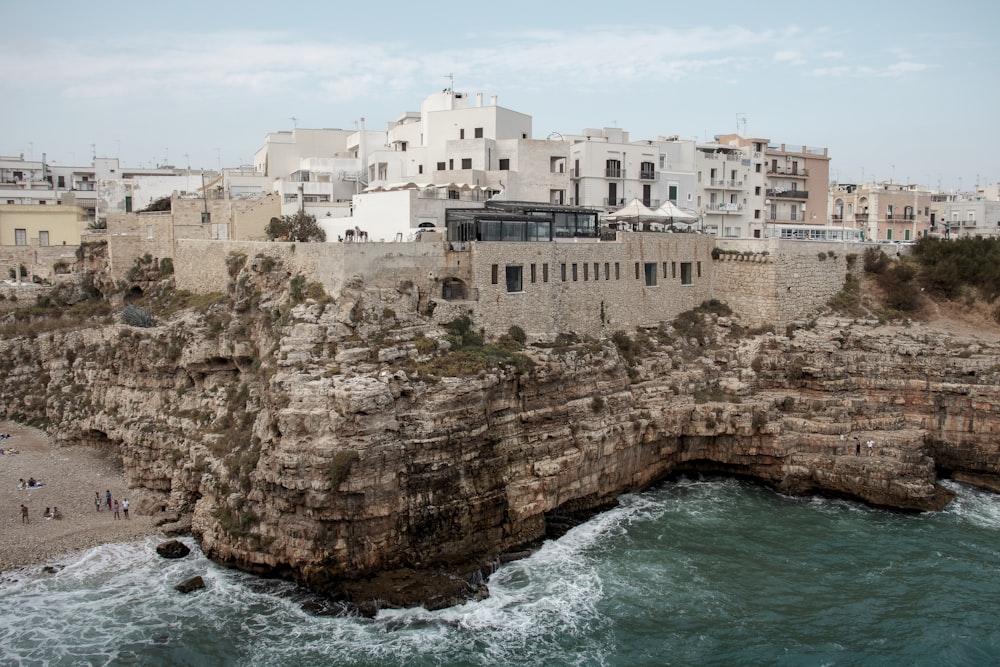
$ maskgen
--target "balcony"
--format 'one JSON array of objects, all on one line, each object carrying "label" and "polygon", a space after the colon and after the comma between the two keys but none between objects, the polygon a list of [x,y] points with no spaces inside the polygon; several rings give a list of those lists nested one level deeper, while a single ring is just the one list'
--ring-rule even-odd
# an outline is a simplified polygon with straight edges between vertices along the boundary
[{"label": "balcony", "polygon": [[579,178],[581,177],[580,170],[578,169],[571,169],[570,172],[570,177],[573,178]]},{"label": "balcony", "polygon": [[620,207],[625,205],[625,198],[615,199],[603,198],[603,205],[606,207]]},{"label": "balcony", "polygon": [[640,180],[655,180],[656,178],[655,170],[641,170],[639,175]]},{"label": "balcony", "polygon": [[731,203],[711,203],[706,207],[706,211],[710,213],[735,214],[742,212],[744,208],[743,204]]},{"label": "balcony", "polygon": [[869,213],[860,213],[855,215],[855,221],[861,223],[868,223],[869,219]]},{"label": "balcony", "polygon": [[915,214],[887,214],[886,220],[891,222],[896,221],[896,222],[900,221],[909,222],[915,221]]},{"label": "balcony", "polygon": [[800,190],[790,190],[768,189],[766,192],[766,196],[770,198],[802,200],[808,199],[808,191]]},{"label": "balcony", "polygon": [[744,181],[737,179],[718,179],[712,178],[709,182],[706,187],[710,189],[742,189]]},{"label": "balcony", "polygon": [[803,168],[793,169],[789,167],[777,167],[776,169],[768,165],[767,172],[768,175],[776,175],[806,178],[809,176],[809,169]]},{"label": "balcony", "polygon": [[626,178],[626,170],[619,168],[605,168],[605,178]]}]

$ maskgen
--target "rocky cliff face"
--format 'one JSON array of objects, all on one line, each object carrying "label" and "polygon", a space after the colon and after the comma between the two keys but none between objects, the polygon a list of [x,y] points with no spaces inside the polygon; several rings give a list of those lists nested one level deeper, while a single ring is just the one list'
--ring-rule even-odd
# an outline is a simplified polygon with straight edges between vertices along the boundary
[{"label": "rocky cliff face", "polygon": [[[190,517],[193,531],[210,557],[249,571],[288,577],[371,610],[377,604],[443,606],[477,593],[473,575],[556,530],[569,517],[607,507],[618,495],[682,473],[720,473],[753,477],[785,494],[830,493],[902,510],[938,510],[951,498],[935,481],[943,471],[987,486],[1000,478],[997,347],[948,337],[918,325],[893,327],[826,316],[789,335],[744,331],[734,319],[704,313],[672,326],[598,342],[563,337],[513,353],[492,348],[460,351],[439,324],[463,314],[456,304],[441,303],[431,319],[413,287],[377,291],[356,283],[331,298],[266,257],[233,256],[226,293],[198,298],[177,294],[149,275],[143,299],[159,324],[141,329],[106,319],[46,321],[27,329],[11,317],[2,348],[4,415],[46,426],[60,441],[104,447],[119,454],[132,485],[158,492],[170,510]],[[857,455],[855,438],[875,440],[874,456]]]}]

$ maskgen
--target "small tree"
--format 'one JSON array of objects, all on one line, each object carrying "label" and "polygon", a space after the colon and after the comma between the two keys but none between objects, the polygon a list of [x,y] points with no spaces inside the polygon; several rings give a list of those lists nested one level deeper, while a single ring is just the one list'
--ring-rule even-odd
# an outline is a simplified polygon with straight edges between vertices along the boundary
[{"label": "small tree", "polygon": [[292,215],[286,215],[279,218],[273,216],[264,231],[270,240],[276,240],[296,242],[326,242],[326,232],[317,224],[315,216],[300,211]]}]

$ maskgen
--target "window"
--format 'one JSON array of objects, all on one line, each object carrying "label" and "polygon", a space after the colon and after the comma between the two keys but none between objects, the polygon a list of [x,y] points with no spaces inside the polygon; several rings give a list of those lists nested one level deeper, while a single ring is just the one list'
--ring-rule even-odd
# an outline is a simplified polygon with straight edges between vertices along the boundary
[{"label": "window", "polygon": [[507,292],[523,292],[522,277],[523,267],[519,265],[515,266],[506,266],[506,286]]},{"label": "window", "polygon": [[662,263],[662,276],[665,280],[667,277],[667,262],[665,261],[663,262]]},{"label": "window", "polygon": [[130,196],[126,196],[125,199],[125,212],[127,213],[132,212],[132,197]]},{"label": "window", "polygon": [[756,186],[755,189],[755,195],[761,195],[761,188],[760,186]]},{"label": "window", "polygon": [[400,142],[400,147],[402,152],[406,152],[407,150],[407,142],[403,141],[404,142]]},{"label": "window", "polygon": [[439,171],[444,171],[446,168],[446,163],[444,162],[438,162],[435,168]]},{"label": "window", "polygon": [[464,128],[459,130],[459,139],[465,139],[465,132]]},{"label": "window", "polygon": [[499,170],[510,170],[510,162],[509,158],[499,158]]},{"label": "window", "polygon": [[561,266],[561,279],[564,283],[567,279],[566,263],[565,265],[565,263],[561,263],[560,268]]},{"label": "window", "polygon": [[23,246],[27,245],[26,229],[15,229],[15,245]]},{"label": "window", "polygon": [[423,165],[418,165],[418,174],[423,174]]},{"label": "window", "polygon": [[657,286],[657,268],[655,262],[646,262],[644,265],[645,286]]},{"label": "window", "polygon": [[588,282],[589,278],[589,264],[587,263],[583,263],[583,280]]},{"label": "window", "polygon": [[892,240],[892,229],[887,229],[886,232],[886,239],[888,240]]},{"label": "window", "polygon": [[494,285],[498,284],[498,265],[494,263],[491,267],[491,281]]},{"label": "window", "polygon": [[755,209],[754,212],[754,219],[760,219],[761,215],[761,210],[757,209]]},{"label": "window", "polygon": [[606,177],[622,177],[621,164],[620,160],[614,159],[608,159],[606,162]]},{"label": "window", "polygon": [[481,127],[476,127],[478,128],[474,128],[474,137],[477,138],[483,138],[484,134],[483,133],[483,128]]},{"label": "window", "polygon": [[448,162],[448,169],[450,170],[454,170],[454,159],[449,159]]},{"label": "window", "polygon": [[58,176],[57,183],[58,183],[58,187],[63,188],[65,187],[65,176]]},{"label": "window", "polygon": [[692,262],[681,262],[681,285],[691,285],[693,281],[692,280]]},{"label": "window", "polygon": [[638,279],[640,278],[640,264],[639,262],[635,262],[634,266],[635,270],[635,278]]},{"label": "window", "polygon": [[448,190],[448,199],[452,200],[456,200],[460,199],[460,192],[457,190]]},{"label": "window", "polygon": [[677,199],[678,191],[678,187],[675,183],[668,186],[668,199],[672,202],[676,203]]},{"label": "window", "polygon": [[698,278],[702,278],[702,264],[699,260],[696,264],[696,273]]},{"label": "window", "polygon": [[756,163],[755,165],[755,169],[756,173],[761,173],[761,163]]},{"label": "window", "polygon": [[675,262],[671,262],[671,279],[676,279],[677,277],[677,273],[676,269],[677,267],[677,263]]},{"label": "window", "polygon": [[605,262],[604,266],[605,280],[610,280],[610,264],[609,262]]},{"label": "window", "polygon": [[594,281],[599,280],[599,276],[600,272],[599,269],[599,265],[598,261],[593,263]]},{"label": "window", "polygon": [[790,208],[791,208],[790,216],[790,220],[795,221],[798,219],[798,204],[792,204]]},{"label": "window", "polygon": [[578,267],[577,263],[572,263],[572,280],[577,282],[578,278]]},{"label": "window", "polygon": [[461,163],[461,168],[464,169],[472,169],[472,159],[470,158],[462,158]]},{"label": "window", "polygon": [[548,265],[547,263],[543,263],[542,268],[542,278],[543,282],[547,283],[549,279],[548,272]]},{"label": "window", "polygon": [[530,283],[536,283],[537,279],[536,270],[536,264],[532,263],[530,266]]},{"label": "window", "polygon": [[620,280],[620,264],[619,262],[615,262],[615,278],[616,280]]},{"label": "window", "polygon": [[49,231],[39,230],[39,246],[49,246]]}]

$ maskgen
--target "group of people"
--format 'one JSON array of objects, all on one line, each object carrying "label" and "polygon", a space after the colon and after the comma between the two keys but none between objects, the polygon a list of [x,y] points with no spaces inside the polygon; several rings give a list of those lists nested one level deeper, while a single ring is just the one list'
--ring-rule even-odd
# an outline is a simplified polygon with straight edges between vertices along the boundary
[{"label": "group of people", "polygon": [[110,490],[106,490],[103,503],[99,492],[95,490],[94,502],[95,508],[98,512],[102,511],[102,504],[106,504],[108,510],[113,512],[114,519],[120,519],[122,514],[127,521],[129,518],[129,501],[125,497],[120,503],[117,498],[113,498]]},{"label": "group of people", "polygon": [[[867,456],[874,456],[875,441],[872,439],[868,439],[865,443],[865,447],[867,451]],[[856,451],[856,456],[862,456],[862,445],[861,441],[859,437],[855,437]]]},{"label": "group of people", "polygon": [[[53,506],[54,507],[46,507],[42,517],[47,520],[54,519],[60,520],[63,519],[63,514],[57,507]],[[23,502],[21,505],[21,514],[22,524],[26,524],[30,523],[29,509]]]},{"label": "group of people", "polygon": [[20,490],[38,488],[43,484],[31,476],[26,482],[23,478],[19,479],[18,488]]}]

